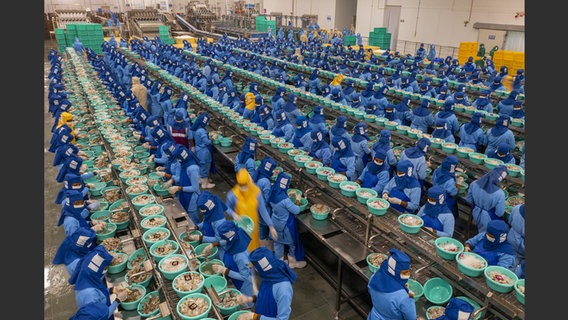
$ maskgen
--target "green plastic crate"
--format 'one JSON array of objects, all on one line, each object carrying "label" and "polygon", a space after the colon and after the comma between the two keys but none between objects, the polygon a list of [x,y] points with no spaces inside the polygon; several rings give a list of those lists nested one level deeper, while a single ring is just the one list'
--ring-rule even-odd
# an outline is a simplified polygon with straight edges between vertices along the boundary
[{"label": "green plastic crate", "polygon": [[378,34],[382,34],[386,33],[387,29],[386,27],[375,27],[373,30],[374,33]]}]

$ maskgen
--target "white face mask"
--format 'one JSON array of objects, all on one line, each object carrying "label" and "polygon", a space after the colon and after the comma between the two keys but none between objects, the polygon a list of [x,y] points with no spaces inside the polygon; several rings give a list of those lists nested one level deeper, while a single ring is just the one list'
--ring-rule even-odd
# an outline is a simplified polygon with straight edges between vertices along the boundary
[{"label": "white face mask", "polygon": [[495,238],[492,236],[488,234],[486,234],[486,236],[487,240],[491,242],[495,242]]}]

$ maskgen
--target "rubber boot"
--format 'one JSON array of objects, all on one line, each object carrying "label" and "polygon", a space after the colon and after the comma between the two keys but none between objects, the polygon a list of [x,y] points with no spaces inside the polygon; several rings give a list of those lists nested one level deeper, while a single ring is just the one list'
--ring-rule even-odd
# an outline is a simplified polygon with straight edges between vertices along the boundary
[{"label": "rubber boot", "polygon": [[215,184],[209,183],[208,178],[199,178],[200,184],[202,189],[207,189],[215,187]]},{"label": "rubber boot", "polygon": [[288,264],[292,269],[297,268],[301,269],[307,266],[307,262],[305,261],[296,261],[295,257],[291,256],[293,255],[288,255]]}]

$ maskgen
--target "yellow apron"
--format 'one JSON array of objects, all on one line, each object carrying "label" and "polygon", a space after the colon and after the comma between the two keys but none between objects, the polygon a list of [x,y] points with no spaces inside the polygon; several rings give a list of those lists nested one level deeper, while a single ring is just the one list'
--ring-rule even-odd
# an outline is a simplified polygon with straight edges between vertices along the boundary
[{"label": "yellow apron", "polygon": [[234,186],[232,190],[235,195],[237,200],[234,210],[237,214],[247,216],[252,219],[253,223],[253,230],[250,235],[251,237],[251,241],[248,246],[248,251],[251,252],[260,246],[260,242],[258,224],[259,217],[258,208],[258,201],[257,197],[261,194],[261,191],[250,179],[248,185],[248,190],[244,193],[240,190],[238,185]]},{"label": "yellow apron", "polygon": [[255,110],[255,98],[256,96],[251,92],[247,92],[245,95],[245,107],[250,110],[253,111]]}]

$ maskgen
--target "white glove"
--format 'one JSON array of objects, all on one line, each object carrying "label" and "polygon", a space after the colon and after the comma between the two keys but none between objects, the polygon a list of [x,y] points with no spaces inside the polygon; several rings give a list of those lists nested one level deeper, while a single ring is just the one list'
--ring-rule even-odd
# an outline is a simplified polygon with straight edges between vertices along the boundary
[{"label": "white glove", "polygon": [[160,171],[164,171],[165,169],[165,167],[161,166],[159,166],[154,169],[158,172],[157,173]]},{"label": "white glove", "polygon": [[191,241],[196,241],[200,239],[200,235],[196,234],[191,234],[186,237]]},{"label": "white glove", "polygon": [[236,319],[239,320],[253,320],[254,314],[253,312],[249,312],[247,313],[242,314]]},{"label": "white glove", "polygon": [[141,134],[137,132],[133,132],[133,136],[138,139],[140,139],[141,135]]},{"label": "white glove", "polygon": [[[100,206],[100,202],[97,200],[88,200],[87,209],[91,210],[95,210],[99,208]],[[91,202],[89,204],[89,201],[93,201]]]},{"label": "white glove", "polygon": [[272,240],[277,241],[278,239],[278,234],[274,226],[269,226],[270,235],[272,239]]},{"label": "white glove", "polygon": [[164,183],[163,186],[164,189],[171,187],[174,181],[172,180],[174,179],[170,179]]},{"label": "white glove", "polygon": [[208,256],[210,255],[212,250],[213,250],[214,246],[211,242],[210,244],[209,244],[203,249],[202,254],[203,255]]},{"label": "white glove", "polygon": [[143,147],[147,149],[150,149],[151,148],[151,144],[148,142],[146,142],[142,144]]},{"label": "white glove", "polygon": [[161,176],[159,177],[164,177],[166,173],[162,171],[158,171],[157,173],[156,171],[156,175]]},{"label": "white glove", "polygon": [[86,172],[88,168],[89,167],[85,164],[82,164],[80,167],[80,168],[79,172],[82,173]]},{"label": "white glove", "polygon": [[387,193],[383,193],[382,196],[383,199],[388,200],[389,198],[388,194]]},{"label": "white glove", "polygon": [[235,214],[234,216],[233,214],[233,219],[235,222],[239,222],[243,219],[242,218],[239,214]]},{"label": "white glove", "polygon": [[105,227],[101,224],[97,224],[91,227],[95,232],[99,232],[103,230],[104,228]]},{"label": "white glove", "polygon": [[227,268],[219,264],[213,264],[212,267],[213,271],[218,274],[224,274]]},{"label": "white glove", "polygon": [[236,299],[239,304],[248,304],[252,302],[253,301],[252,297],[241,294],[242,295],[238,295]]},{"label": "white glove", "polygon": [[85,186],[91,189],[92,189],[96,186],[92,183],[86,183]]},{"label": "white glove", "polygon": [[459,184],[463,183],[464,179],[464,177],[460,176],[456,179],[457,184],[458,183]]},{"label": "white glove", "polygon": [[155,158],[155,154],[153,154],[149,156],[148,160],[149,162],[153,162]]},{"label": "white glove", "polygon": [[176,192],[180,191],[178,186],[172,186],[168,188],[168,192],[171,194],[175,194]]},{"label": "white glove", "polygon": [[395,197],[390,197],[389,196],[388,201],[393,204],[399,205],[401,204],[401,200]]},{"label": "white glove", "polygon": [[121,302],[125,301],[128,297],[128,294],[126,288],[119,286],[113,288],[113,294],[115,294],[117,299]]}]

